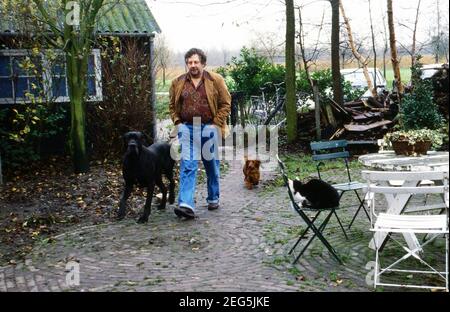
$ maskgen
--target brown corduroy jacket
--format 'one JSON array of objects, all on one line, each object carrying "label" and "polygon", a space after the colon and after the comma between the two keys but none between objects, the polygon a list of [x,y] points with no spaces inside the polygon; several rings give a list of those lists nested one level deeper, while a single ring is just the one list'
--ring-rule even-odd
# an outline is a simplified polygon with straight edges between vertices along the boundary
[{"label": "brown corduroy jacket", "polygon": [[[227,123],[227,118],[231,111],[231,97],[224,80],[222,76],[216,73],[204,71],[205,86],[208,102],[213,118],[213,124],[219,127],[223,138],[227,137],[229,134],[229,129]],[[187,74],[184,74],[173,80],[169,91],[170,99],[169,107],[171,118],[174,124],[181,120],[180,115],[182,108],[182,99],[181,94],[183,90]]]}]

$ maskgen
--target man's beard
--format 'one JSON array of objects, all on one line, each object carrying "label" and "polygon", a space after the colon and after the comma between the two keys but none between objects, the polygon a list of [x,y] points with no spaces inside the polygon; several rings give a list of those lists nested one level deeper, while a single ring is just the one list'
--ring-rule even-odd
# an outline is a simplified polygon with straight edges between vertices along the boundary
[{"label": "man's beard", "polygon": [[194,70],[190,70],[189,72],[191,76],[191,77],[196,78],[200,78],[201,76],[201,71],[198,69]]}]

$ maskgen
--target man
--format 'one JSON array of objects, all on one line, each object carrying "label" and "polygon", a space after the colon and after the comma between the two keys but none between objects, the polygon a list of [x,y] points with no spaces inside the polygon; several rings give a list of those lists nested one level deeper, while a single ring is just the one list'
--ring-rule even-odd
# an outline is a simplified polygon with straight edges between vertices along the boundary
[{"label": "man", "polygon": [[207,201],[209,210],[219,209],[220,191],[219,179],[220,175],[220,162],[218,156],[218,146],[221,139],[230,133],[226,122],[231,110],[231,97],[224,80],[220,75],[205,70],[207,58],[202,50],[194,48],[185,53],[185,61],[188,72],[173,80],[170,90],[170,113],[172,120],[177,128],[182,151],[180,167],[180,177],[178,207],[174,211],[177,216],[190,219],[195,218],[196,209],[194,200],[198,167],[198,160],[202,160],[206,171],[208,196]]}]

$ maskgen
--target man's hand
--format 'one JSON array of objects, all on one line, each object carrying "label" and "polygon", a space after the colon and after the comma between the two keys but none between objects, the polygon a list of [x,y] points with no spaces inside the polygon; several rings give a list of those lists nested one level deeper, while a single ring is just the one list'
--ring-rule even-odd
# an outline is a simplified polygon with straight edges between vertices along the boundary
[{"label": "man's hand", "polygon": [[169,136],[170,140],[171,139],[177,138],[178,134],[178,128],[181,123],[181,121],[177,121],[174,128],[171,132]]}]

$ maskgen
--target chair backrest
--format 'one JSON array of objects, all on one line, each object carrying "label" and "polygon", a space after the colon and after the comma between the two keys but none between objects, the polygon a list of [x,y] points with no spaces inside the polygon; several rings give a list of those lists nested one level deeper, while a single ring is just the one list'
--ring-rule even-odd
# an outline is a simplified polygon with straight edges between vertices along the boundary
[{"label": "chair backrest", "polygon": [[[291,190],[289,186],[289,179],[286,173],[286,169],[284,163],[280,160],[278,154],[277,156],[277,160],[282,174],[283,180],[288,191],[289,197],[293,205],[296,205],[299,210],[300,208],[297,204],[295,200]],[[295,206],[294,208],[297,210]]]},{"label": "chair backrest", "polygon": [[286,173],[286,169],[284,163],[280,160],[278,155],[277,154],[277,159],[283,178],[286,187],[288,191],[288,193],[290,200],[291,206],[300,216],[305,222],[308,226],[316,228],[315,227],[315,226],[312,222],[308,217],[305,212],[298,204],[295,200],[294,196],[289,186],[289,181],[288,177]]},{"label": "chair backrest", "polygon": [[309,144],[313,154],[312,157],[314,161],[318,161],[316,168],[320,180],[321,178],[320,171],[320,167],[323,163],[324,160],[328,160],[343,159],[345,162],[348,178],[350,182],[351,180],[350,171],[348,165],[348,159],[350,156],[349,152],[346,149],[347,145],[348,145],[346,140],[337,140],[333,141],[312,142]]},{"label": "chair backrest", "polygon": [[[382,194],[387,197],[390,196],[396,196],[400,194],[410,195],[421,194],[443,194],[444,202],[444,207],[442,207],[442,204],[425,206],[423,210],[427,210],[439,208],[445,208],[448,214],[449,202],[449,172],[444,170],[440,171],[428,171],[406,172],[399,171],[395,172],[383,171],[362,171],[362,176],[367,182],[367,192],[369,200],[368,204],[370,208],[372,216],[377,217],[375,209],[375,194]],[[442,181],[442,185],[423,186],[419,185],[422,180]],[[398,181],[404,181],[402,185],[407,185],[405,186],[398,186]]]}]

